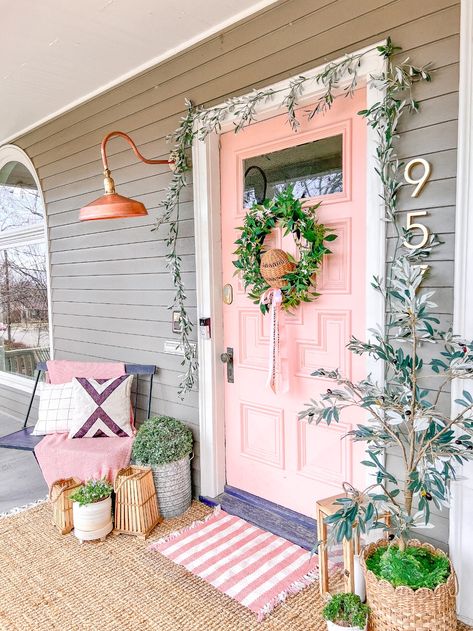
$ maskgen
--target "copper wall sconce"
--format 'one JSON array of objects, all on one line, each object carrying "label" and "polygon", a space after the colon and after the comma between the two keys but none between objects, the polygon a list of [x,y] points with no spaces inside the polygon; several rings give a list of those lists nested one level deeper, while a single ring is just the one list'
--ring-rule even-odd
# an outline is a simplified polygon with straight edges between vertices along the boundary
[{"label": "copper wall sconce", "polygon": [[124,132],[116,131],[112,131],[103,138],[101,145],[101,154],[104,170],[104,184],[105,194],[87,205],[80,210],[80,221],[97,220],[136,217],[149,214],[144,206],[141,202],[123,196],[116,193],[115,188],[115,184],[108,165],[108,160],[106,152],[106,146],[109,140],[114,137],[120,137],[125,139],[130,145],[134,153],[138,159],[147,164],[168,164],[171,169],[175,163],[169,160],[157,160],[147,159],[140,153],[132,139]]}]

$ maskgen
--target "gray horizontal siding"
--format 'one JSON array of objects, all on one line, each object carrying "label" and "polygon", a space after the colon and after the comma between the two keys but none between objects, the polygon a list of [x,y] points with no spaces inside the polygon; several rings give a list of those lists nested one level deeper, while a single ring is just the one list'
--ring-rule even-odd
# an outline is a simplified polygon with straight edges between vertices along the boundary
[{"label": "gray horizontal siding", "polygon": [[[399,154],[405,159],[421,155],[433,163],[432,179],[417,200],[410,199],[408,189],[401,194],[401,212],[424,207],[430,211],[425,223],[440,234],[444,243],[435,255],[428,284],[438,288],[445,322],[452,314],[453,253],[457,116],[459,0],[432,0],[415,3],[409,0],[285,0],[148,71],[17,139],[37,167],[46,198],[51,256],[53,327],[56,356],[74,359],[105,359],[155,363],[160,367],[152,411],[172,414],[187,421],[193,430],[198,444],[197,393],[193,393],[181,404],[177,399],[177,387],[181,368],[179,358],[163,354],[163,341],[171,337],[168,306],[173,291],[165,266],[165,233],[150,233],[170,177],[165,168],[139,165],[122,140],[114,140],[109,146],[113,175],[122,194],[140,198],[150,210],[150,216],[132,221],[79,223],[76,216],[81,206],[101,194],[102,181],[98,146],[104,134],[114,128],[130,132],[144,154],[159,157],[168,155],[167,134],[176,127],[184,109],[184,97],[206,105],[308,70],[348,51],[355,50],[390,35],[418,64],[434,61],[434,82],[419,86],[416,97],[421,101],[421,113],[402,124]],[[179,244],[192,318],[196,318],[192,194],[189,186],[181,199],[182,232]],[[17,403],[0,389],[12,413]],[[194,461],[198,488],[199,455]],[[434,537],[444,538],[444,523]],[[396,467],[395,454],[389,460]],[[390,237],[388,251],[393,251]],[[144,407],[144,393],[139,402]]]},{"label": "gray horizontal siding", "polygon": [[[16,389],[0,385],[0,435],[3,433],[1,427],[3,417],[12,417],[18,420],[18,425],[17,429],[21,428],[22,423],[26,417],[26,414],[31,396],[29,393]],[[37,407],[36,402],[32,409],[29,421],[29,425],[35,422],[37,417]]]}]

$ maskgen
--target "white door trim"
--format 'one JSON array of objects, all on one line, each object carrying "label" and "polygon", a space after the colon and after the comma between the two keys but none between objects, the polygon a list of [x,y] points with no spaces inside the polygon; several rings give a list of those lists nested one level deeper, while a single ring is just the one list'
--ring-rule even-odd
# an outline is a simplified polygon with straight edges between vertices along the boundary
[{"label": "white door trim", "polygon": [[[223,491],[225,480],[224,387],[224,371],[220,359],[223,348],[222,287],[219,153],[219,134],[209,134],[204,141],[195,141],[193,148],[193,174],[198,318],[210,317],[212,330],[210,340],[198,335],[199,381],[200,456],[201,466],[201,495],[214,497]],[[384,277],[386,256],[384,209],[380,196],[381,191],[379,179],[375,171],[376,133],[368,126],[367,131],[367,191],[366,198],[367,228],[366,243],[379,245],[367,248],[366,283],[367,288],[373,275]],[[359,69],[360,86],[366,83],[371,75],[380,73],[384,67],[384,61],[376,49],[377,44],[356,52],[366,52]],[[373,291],[367,291],[366,305],[367,329],[384,321],[384,300]],[[256,107],[258,122],[282,113],[280,99],[276,95]],[[323,92],[323,88],[315,82],[307,82],[299,100],[299,107],[315,101]],[[368,370],[381,385],[384,378],[382,363],[370,360]],[[382,94],[378,89],[371,87],[367,90],[367,107],[382,99]],[[268,87],[276,91],[289,87],[291,78]],[[230,116],[222,125],[221,134],[233,128],[233,120]],[[321,66],[303,75],[309,77],[317,75],[325,66]]]},{"label": "white door trim", "polygon": [[[461,0],[459,105],[458,147],[455,240],[454,319],[453,328],[454,332],[468,339],[473,339],[473,249],[471,245],[473,241],[473,221],[471,210],[473,203],[473,3],[469,0]],[[457,602],[458,616],[465,622],[473,626],[473,601],[471,597],[471,586],[473,582],[473,547],[471,535],[471,524],[473,520],[473,462],[463,467],[463,479],[452,484],[452,500],[450,514],[450,532],[449,539],[450,553],[459,581],[460,587]],[[456,411],[454,402],[464,388],[473,389],[473,381],[452,384],[452,412]]]}]

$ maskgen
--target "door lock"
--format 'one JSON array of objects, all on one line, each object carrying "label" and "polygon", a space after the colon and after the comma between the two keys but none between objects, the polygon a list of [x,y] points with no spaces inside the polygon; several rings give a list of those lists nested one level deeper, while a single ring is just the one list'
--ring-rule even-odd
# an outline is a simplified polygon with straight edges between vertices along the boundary
[{"label": "door lock", "polygon": [[227,346],[226,352],[221,354],[220,357],[221,361],[227,365],[227,383],[234,383],[234,373],[233,352],[233,348]]}]

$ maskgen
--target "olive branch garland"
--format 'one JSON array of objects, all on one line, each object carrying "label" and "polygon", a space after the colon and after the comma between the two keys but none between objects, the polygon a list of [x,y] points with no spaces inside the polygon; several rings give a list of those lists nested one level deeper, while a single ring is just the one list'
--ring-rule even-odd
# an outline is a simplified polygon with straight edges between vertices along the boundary
[{"label": "olive branch garland", "polygon": [[282,289],[282,308],[289,311],[303,302],[310,302],[320,295],[316,292],[314,275],[320,268],[324,255],[332,254],[324,242],[334,241],[338,237],[326,226],[318,222],[316,212],[321,203],[303,208],[300,200],[294,197],[293,187],[289,186],[286,190],[280,192],[274,200],[266,200],[261,204],[254,204],[245,217],[244,225],[237,228],[240,232],[240,237],[234,242],[238,246],[234,253],[237,258],[233,263],[236,268],[236,274],[240,273],[245,289],[250,288],[248,295],[264,314],[268,311],[268,305],[260,302],[262,294],[270,288],[260,272],[261,256],[264,250],[264,240],[278,224],[285,235],[293,234],[300,256],[299,260],[291,260],[297,267],[283,277],[288,282]]},{"label": "olive branch garland", "polygon": [[[192,338],[194,324],[187,313],[185,288],[181,273],[181,259],[178,249],[179,227],[179,201],[181,193],[188,183],[187,173],[191,170],[188,159],[188,154],[195,140],[204,140],[209,134],[221,131],[222,124],[228,117],[233,117],[235,133],[257,120],[257,105],[281,96],[281,106],[286,110],[289,125],[295,133],[300,125],[298,103],[306,85],[313,83],[320,84],[325,89],[313,107],[302,113],[309,119],[330,109],[341,87],[340,83],[350,77],[350,81],[342,87],[342,94],[350,98],[356,89],[358,81],[358,71],[363,57],[375,49],[371,48],[357,54],[347,54],[341,61],[328,63],[321,72],[311,77],[301,75],[291,81],[288,87],[276,90],[268,89],[255,90],[248,95],[233,97],[218,106],[207,108],[195,105],[189,100],[185,100],[186,110],[176,130],[166,139],[174,145],[170,158],[174,161],[173,173],[162,203],[163,213],[152,230],[167,226],[167,247],[166,264],[170,272],[175,291],[174,299],[169,308],[178,310],[181,317],[180,337],[184,358],[182,363],[185,367],[177,395],[182,399],[196,384],[198,363]],[[402,100],[392,97],[396,89],[410,86],[409,78],[413,75],[425,79],[428,74],[425,69],[412,66],[406,61],[399,65],[394,64],[392,57],[398,51],[389,38],[386,46],[376,47],[380,55],[389,60],[394,71],[390,75],[391,90],[386,90],[386,96],[365,115],[370,125],[381,130],[394,130],[393,113],[416,105],[413,100],[407,105]],[[390,141],[385,142],[386,135],[380,134],[380,148],[377,152],[379,166],[378,173],[383,183],[383,198],[390,212],[396,210],[392,202],[399,186],[398,162],[395,151]],[[372,78],[369,83],[375,84],[380,81],[384,83],[386,79]]]},{"label": "olive branch garland", "polygon": [[[411,234],[397,223],[403,163],[397,158],[398,125],[403,116],[418,112],[419,104],[413,97],[412,89],[418,81],[432,81],[428,66],[414,67],[406,60],[400,64],[394,64],[393,56],[399,49],[390,40],[378,51],[386,60],[385,70],[371,81],[385,92],[383,100],[360,112],[377,135],[376,161],[386,221],[392,226],[395,242],[392,260],[387,266],[386,280],[374,277],[372,285],[385,301],[386,319],[382,326],[370,330],[371,338],[366,342],[352,338],[346,348],[358,355],[367,354],[384,363],[385,380],[381,387],[369,376],[355,384],[337,371],[320,370],[313,374],[336,382],[318,401],[312,400],[298,416],[316,423],[338,421],[344,407],[362,407],[368,418],[347,433],[351,440],[365,442],[367,459],[361,462],[373,472],[374,483],[362,492],[352,488],[339,502],[339,510],[328,518],[333,538],[337,541],[378,528],[387,529],[398,539],[400,549],[404,549],[412,529],[431,527],[431,503],[438,509],[449,505],[451,481],[457,478],[457,467],[473,458],[473,396],[466,389],[456,401],[459,411],[453,414],[444,411],[440,398],[442,393],[454,380],[471,378],[473,371],[473,342],[460,339],[449,330],[442,332],[432,299],[435,292],[421,287],[428,267],[423,265],[440,241],[433,233],[426,245],[407,252],[402,250],[403,241],[411,242]],[[402,472],[398,479],[386,468],[383,457],[390,448],[396,449],[402,461]],[[427,363],[419,350],[424,343],[442,344],[442,350]],[[379,516],[386,513],[390,515],[390,525],[386,526]],[[435,387],[435,377],[440,378],[440,385]]]}]

